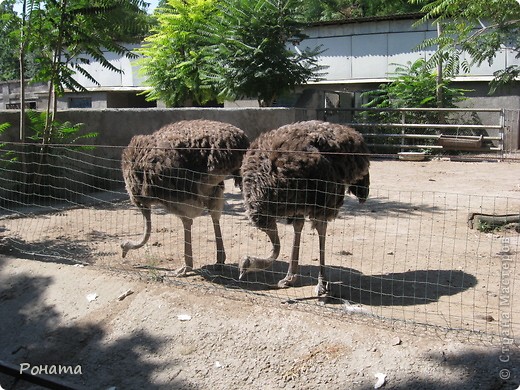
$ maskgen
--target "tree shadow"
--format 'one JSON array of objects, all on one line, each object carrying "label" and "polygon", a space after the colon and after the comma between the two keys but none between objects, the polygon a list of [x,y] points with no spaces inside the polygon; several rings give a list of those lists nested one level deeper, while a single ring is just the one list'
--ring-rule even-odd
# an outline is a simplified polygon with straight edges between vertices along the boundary
[{"label": "tree shadow", "polygon": [[[477,280],[475,276],[459,270],[421,270],[374,275],[366,275],[354,269],[337,266],[326,266],[326,273],[330,291],[331,303],[342,303],[346,301],[371,306],[405,306],[422,305],[437,301],[444,296],[449,296],[457,294],[476,286]],[[229,288],[241,288],[251,291],[263,291],[276,290],[278,281],[284,278],[288,268],[288,263],[281,261],[275,261],[270,269],[247,274],[244,281],[238,281],[239,272],[237,266],[231,265],[205,265],[200,270],[200,275],[212,283],[223,285]],[[309,265],[301,265],[298,282],[293,288],[298,288],[317,285],[319,266]],[[310,297],[306,296],[298,298],[305,299]]]},{"label": "tree shadow", "polygon": [[42,261],[70,265],[80,264],[87,265],[93,264],[95,260],[92,255],[92,249],[86,244],[81,243],[81,241],[68,238],[61,240],[57,239],[28,242],[22,239],[14,237],[3,238],[0,247],[0,256],[2,254],[22,259]]},{"label": "tree shadow", "polygon": [[[439,370],[458,370],[458,378],[448,378],[440,382],[434,381],[426,375],[414,375],[414,379],[407,375],[399,376],[389,376],[385,387],[398,390],[413,389],[439,389],[448,390],[471,389],[508,390],[517,390],[520,377],[520,354],[517,347],[503,355],[498,348],[490,348],[488,352],[481,352],[471,351],[452,354],[448,352],[430,353],[425,357],[436,364]],[[359,387],[360,390],[374,389],[373,385]],[[502,363],[500,359],[508,361]]]},{"label": "tree shadow", "polygon": [[[156,354],[165,341],[144,331],[133,332],[107,345],[106,330],[99,323],[78,321],[75,325],[58,325],[66,321],[54,305],[45,303],[44,297],[48,289],[55,281],[53,277],[33,276],[24,272],[8,279],[1,271],[4,265],[0,255],[0,328],[0,355],[3,361],[12,365],[27,363],[33,367],[42,365],[81,366],[81,373],[65,373],[48,376],[52,379],[78,389],[107,388],[114,386],[118,388],[128,389],[133,388],[159,389],[182,388],[184,384],[175,379],[171,380],[167,385],[156,384],[153,380],[158,371],[172,368],[178,362],[164,360],[159,363],[143,359],[143,351]],[[25,388],[27,381],[0,373],[1,384],[7,388]],[[31,385],[31,389],[40,387]]]}]

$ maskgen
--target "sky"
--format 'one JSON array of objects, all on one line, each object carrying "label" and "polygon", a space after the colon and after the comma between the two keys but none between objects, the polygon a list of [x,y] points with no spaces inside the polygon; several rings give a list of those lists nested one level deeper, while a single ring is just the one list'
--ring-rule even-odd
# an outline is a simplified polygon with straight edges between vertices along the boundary
[{"label": "sky", "polygon": [[[149,13],[152,13],[153,11],[157,6],[159,2],[159,0],[146,0],[146,2],[150,3],[148,10]],[[21,3],[16,3],[14,8],[16,12],[20,13],[21,11],[21,7],[22,7]],[[0,0],[0,3],[4,2],[2,1],[4,0]]]},{"label": "sky", "polygon": [[146,0],[149,4],[150,2],[150,6],[148,10],[149,13],[153,12],[153,10],[157,7],[159,0]]}]

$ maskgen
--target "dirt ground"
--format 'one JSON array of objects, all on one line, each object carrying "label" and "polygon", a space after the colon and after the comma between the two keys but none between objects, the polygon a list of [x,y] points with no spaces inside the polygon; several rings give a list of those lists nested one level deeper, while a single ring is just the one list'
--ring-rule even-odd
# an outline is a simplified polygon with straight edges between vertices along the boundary
[{"label": "dirt ground", "polygon": [[[140,214],[117,192],[88,207],[56,208],[51,212],[5,216],[0,220],[0,360],[42,371],[70,367],[77,372],[49,376],[81,389],[259,389],[294,388],[367,389],[375,387],[378,374],[385,375],[385,389],[517,389],[520,384],[520,353],[517,336],[520,331],[520,314],[514,300],[519,291],[517,265],[520,235],[513,229],[482,231],[468,228],[467,213],[518,214],[520,209],[520,163],[427,161],[423,162],[373,161],[371,171],[371,197],[363,206],[348,198],[337,220],[330,224],[327,237],[327,265],[332,297],[325,303],[314,298],[317,270],[317,235],[306,225],[301,245],[301,284],[290,289],[277,290],[276,283],[286,273],[293,231],[287,225],[279,225],[283,244],[281,258],[267,271],[249,275],[246,281],[238,282],[236,263],[243,254],[265,255],[271,250],[267,238],[250,226],[244,214],[239,192],[227,182],[226,209],[221,221],[228,264],[223,268],[214,267],[215,245],[210,217],[197,218],[193,234],[196,272],[185,278],[174,278],[169,271],[182,265],[182,230],[178,219],[157,209],[153,216],[153,233],[148,245],[122,259],[118,247],[121,239],[138,238],[143,228]],[[0,386],[4,389],[39,388],[0,374]],[[119,300],[129,289],[133,293]]]}]

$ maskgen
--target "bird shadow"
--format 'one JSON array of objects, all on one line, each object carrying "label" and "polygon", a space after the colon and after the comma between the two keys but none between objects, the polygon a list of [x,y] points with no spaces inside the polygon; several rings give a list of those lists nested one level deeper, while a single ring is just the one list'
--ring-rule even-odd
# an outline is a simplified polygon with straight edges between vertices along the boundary
[{"label": "bird shadow", "polygon": [[341,208],[340,209],[338,218],[346,218],[364,215],[371,218],[378,219],[387,218],[391,216],[407,215],[412,216],[424,214],[431,214],[445,212],[448,210],[444,207],[440,207],[432,204],[423,203],[418,203],[411,201],[392,200],[381,197],[369,198],[366,203],[360,204],[354,198],[347,196]]},{"label": "bird shadow", "polygon": [[[326,278],[329,283],[329,303],[343,303],[347,301],[351,303],[373,306],[409,306],[426,304],[437,301],[444,296],[451,296],[465,291],[476,286],[477,278],[471,274],[458,270],[447,270],[433,269],[398,272],[376,275],[366,275],[354,269],[340,266],[326,266]],[[209,282],[229,287],[259,292],[280,289],[277,285],[278,281],[284,278],[288,268],[288,263],[281,261],[274,261],[271,268],[246,275],[244,280],[238,280],[239,272],[235,265],[206,265],[199,270],[199,274]],[[298,280],[294,286],[294,295],[301,299],[309,299],[314,297],[309,295],[308,290],[303,291],[303,297],[296,289],[317,285],[318,279],[319,266],[311,265],[300,265]]]}]

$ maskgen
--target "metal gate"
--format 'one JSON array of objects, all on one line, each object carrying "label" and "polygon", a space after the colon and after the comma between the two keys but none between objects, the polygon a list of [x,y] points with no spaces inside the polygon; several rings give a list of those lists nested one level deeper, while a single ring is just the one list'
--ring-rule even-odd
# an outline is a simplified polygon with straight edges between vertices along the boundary
[{"label": "metal gate", "polygon": [[[504,149],[504,141],[506,129],[505,110],[494,108],[389,108],[382,109],[371,108],[325,108],[317,110],[318,119],[350,125],[362,133],[371,147],[378,149],[397,149],[402,152],[409,150],[443,151],[494,152],[502,156]],[[434,123],[418,123],[416,119],[419,113],[431,117],[436,116],[439,120]]]}]

